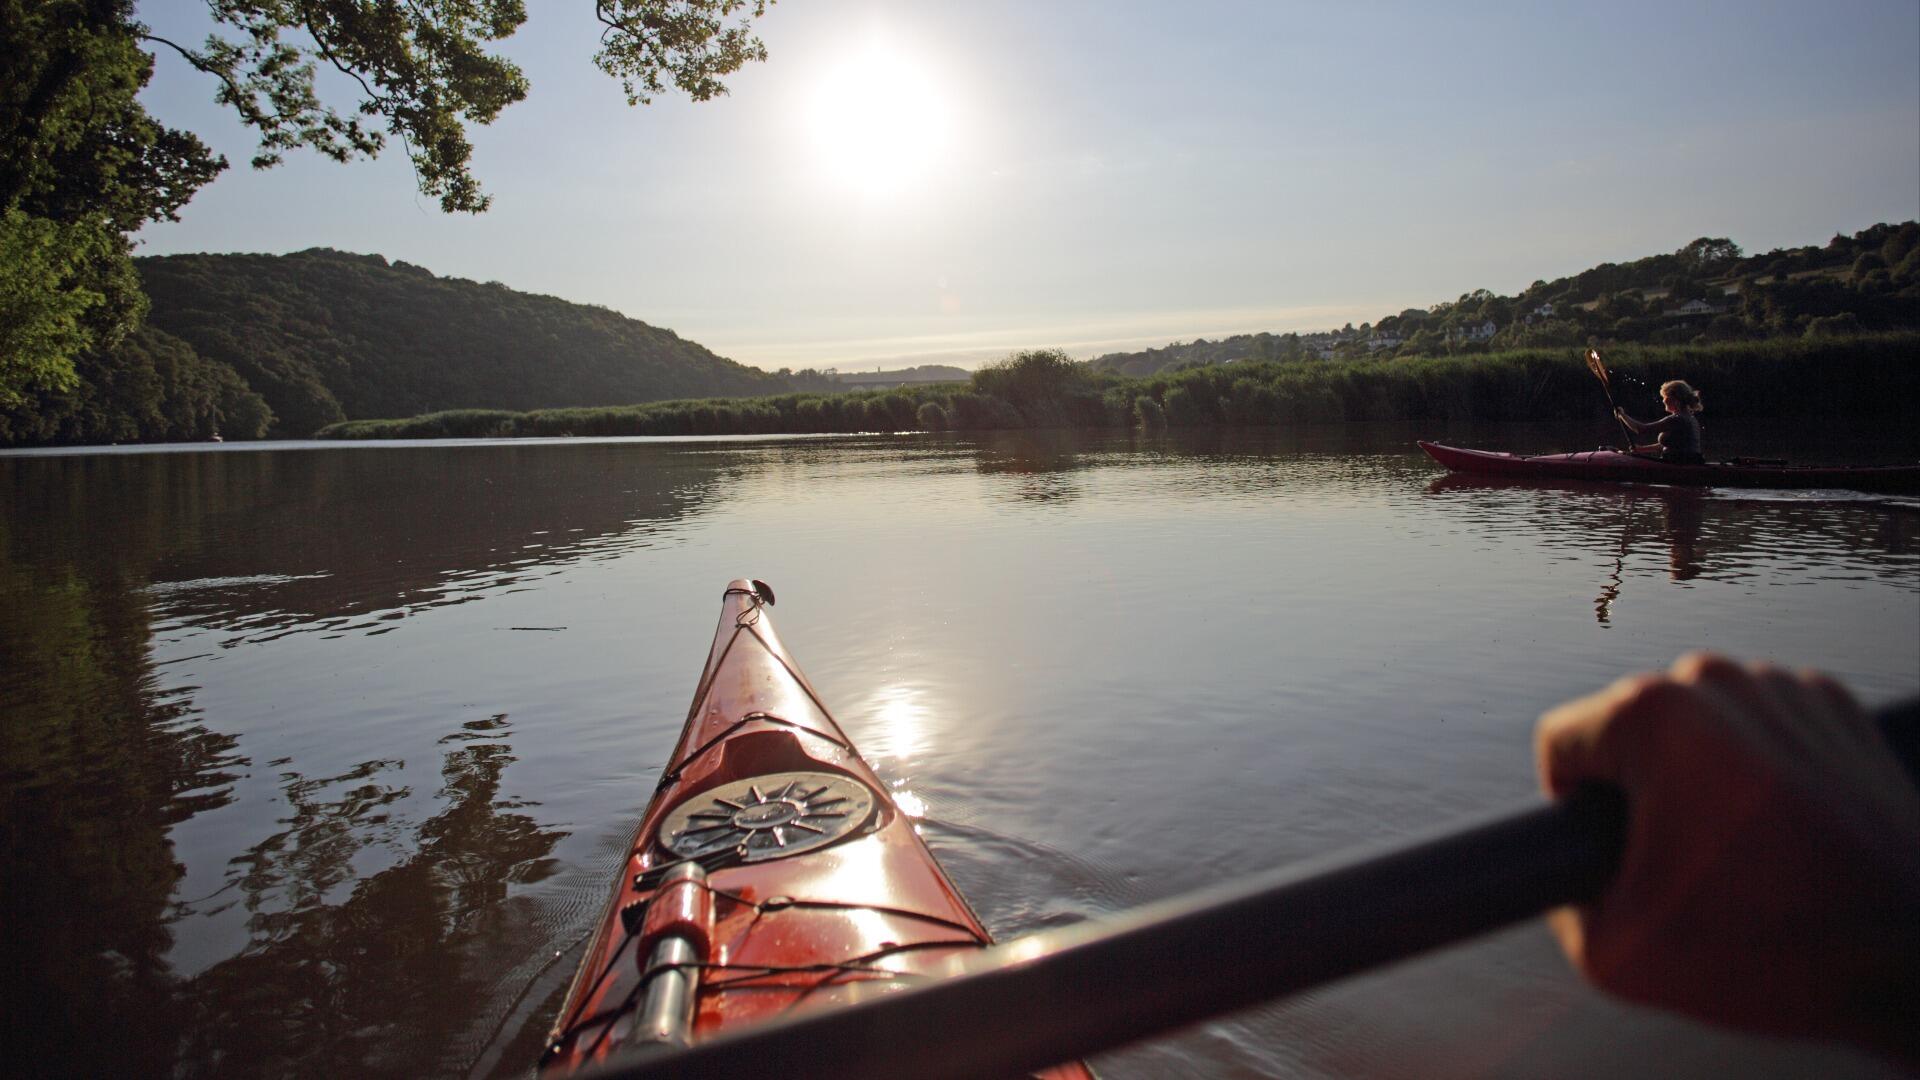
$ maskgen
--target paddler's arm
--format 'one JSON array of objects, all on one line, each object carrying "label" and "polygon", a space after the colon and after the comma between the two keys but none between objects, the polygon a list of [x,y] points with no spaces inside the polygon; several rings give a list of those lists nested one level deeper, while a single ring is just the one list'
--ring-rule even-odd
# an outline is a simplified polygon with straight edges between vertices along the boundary
[{"label": "paddler's arm", "polygon": [[[1652,422],[1642,423],[1626,414],[1623,407],[1616,406],[1614,410],[1615,416],[1635,434],[1644,434],[1650,432],[1664,432],[1674,421],[1674,417],[1669,415]],[[1634,453],[1655,453],[1664,452],[1665,448],[1663,441],[1657,440],[1650,443],[1633,445],[1629,450]]]},{"label": "paddler's arm", "polygon": [[1826,676],[1739,665],[1720,657],[1691,654],[1664,675],[1630,678],[1543,715],[1535,742],[1542,785],[1556,797],[1589,780],[1616,784],[1627,792],[1630,832],[1617,879],[1595,905],[1557,910],[1549,921],[1575,966],[1593,983],[1625,998],[1756,1033],[1846,1040],[1920,1070],[1920,839],[1920,796],[1872,722],[1845,690]]}]

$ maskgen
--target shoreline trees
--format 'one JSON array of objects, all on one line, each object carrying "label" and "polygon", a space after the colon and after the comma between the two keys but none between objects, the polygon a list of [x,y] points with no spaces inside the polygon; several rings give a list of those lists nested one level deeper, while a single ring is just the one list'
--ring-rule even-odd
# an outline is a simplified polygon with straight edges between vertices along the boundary
[{"label": "shoreline trees", "polygon": [[[1256,362],[1192,366],[1134,378],[1100,371],[1051,349],[1020,352],[974,373],[970,381],[834,394],[796,393],[743,399],[697,399],[577,409],[443,411],[402,419],[347,421],[321,430],[320,439],[367,439],[813,434],[909,431],[977,431],[1026,428],[1142,429],[1285,426],[1352,421],[1466,422],[1605,418],[1605,406],[1577,349],[1551,348],[1411,360],[1368,359],[1319,363]],[[1679,346],[1622,346],[1609,351],[1608,364],[1615,379],[1651,400],[1661,380],[1679,376],[1711,390],[1715,416],[1903,420],[1920,391],[1920,331],[1899,333]],[[1809,379],[1818,375],[1820,394],[1808,394]]]},{"label": "shoreline trees", "polygon": [[[137,97],[152,76],[154,51],[173,51],[209,77],[213,97],[259,134],[253,167],[268,168],[301,147],[343,162],[379,154],[389,136],[401,141],[421,189],[447,212],[486,210],[489,200],[470,168],[469,126],[487,124],[528,92],[520,69],[489,49],[512,35],[527,18],[523,0],[415,0],[403,5],[314,0],[292,5],[261,0],[207,0],[215,31],[201,44],[187,45],[158,36],[136,18],[134,0],[0,0],[0,252],[0,407],[42,414],[79,390],[81,356],[98,372],[124,362],[115,351],[148,312],[131,260],[130,235],[146,222],[169,220],[228,164],[190,132],[169,128],[149,114]],[[721,79],[767,54],[749,26],[773,0],[596,0],[592,8],[603,30],[594,64],[621,82],[630,104],[645,103],[671,85],[700,101],[727,92]],[[315,73],[323,65],[344,72],[361,90],[357,101],[335,106],[316,90]]]}]

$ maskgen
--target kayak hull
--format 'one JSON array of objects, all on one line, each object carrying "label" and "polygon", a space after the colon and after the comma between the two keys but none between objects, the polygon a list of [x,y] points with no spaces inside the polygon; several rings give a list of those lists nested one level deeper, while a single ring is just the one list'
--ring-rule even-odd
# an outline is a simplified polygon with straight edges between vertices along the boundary
[{"label": "kayak hull", "polygon": [[[647,959],[650,910],[685,900],[662,882],[694,862],[703,867],[709,925],[696,934],[706,948],[698,960],[689,1044],[787,1013],[849,1004],[949,973],[957,961],[993,941],[929,851],[914,827],[829,713],[773,629],[770,589],[745,579],[729,584],[715,638],[682,733],[629,847],[618,883],[566,998],[541,1063],[542,1077],[562,1076],[650,1045],[634,1031],[659,963]],[[1058,1080],[1092,1076],[1076,1063],[1043,1073]]]},{"label": "kayak hull", "polygon": [[1891,493],[1920,493],[1920,465],[1854,466],[1800,466],[1765,463],[1711,463],[1696,465],[1672,464],[1651,457],[1611,450],[1539,455],[1521,455],[1450,447],[1420,440],[1418,446],[1437,462],[1455,472],[1504,477],[1657,484],[1694,487],[1838,489]]}]

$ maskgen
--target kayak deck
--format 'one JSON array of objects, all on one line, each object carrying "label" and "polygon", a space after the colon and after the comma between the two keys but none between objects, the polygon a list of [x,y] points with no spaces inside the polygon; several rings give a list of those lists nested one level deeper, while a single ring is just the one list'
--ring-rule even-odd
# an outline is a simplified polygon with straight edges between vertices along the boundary
[{"label": "kayak deck", "polygon": [[1422,440],[1417,445],[1440,464],[1456,472],[1502,476],[1676,485],[1681,486],[1761,488],[1830,488],[1893,493],[1920,492],[1920,465],[1852,466],[1801,466],[1772,462],[1729,462],[1692,465],[1670,463],[1648,456],[1604,449],[1591,451],[1530,456],[1450,447]]},{"label": "kayak deck", "polygon": [[[739,580],[726,589],[720,622],[686,723],[628,851],[617,886],[573,982],[541,1061],[542,1076],[558,1076],[644,1048],[685,1045],[782,1014],[845,1005],[948,973],[952,961],[990,945],[992,939],[943,872],[912,825],[830,715],[774,631],[769,613],[773,593],[763,583]],[[1062,1080],[1092,1076],[1075,1063],[1041,1074]],[[658,1018],[677,1007],[686,1020],[678,1030]],[[660,1005],[682,981],[685,1001]]]}]

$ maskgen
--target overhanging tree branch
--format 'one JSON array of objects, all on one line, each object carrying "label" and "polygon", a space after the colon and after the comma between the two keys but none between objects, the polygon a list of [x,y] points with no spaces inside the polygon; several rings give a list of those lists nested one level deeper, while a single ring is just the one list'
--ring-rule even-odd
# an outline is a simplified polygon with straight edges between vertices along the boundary
[{"label": "overhanging tree branch", "polygon": [[236,98],[242,95],[242,89],[233,79],[228,71],[214,65],[198,54],[168,39],[143,30],[136,35],[138,40],[151,42],[169,47],[182,57],[188,64],[201,71],[219,78],[225,85],[229,94]]}]

